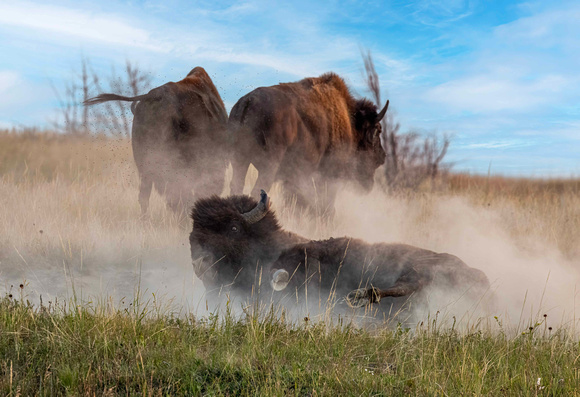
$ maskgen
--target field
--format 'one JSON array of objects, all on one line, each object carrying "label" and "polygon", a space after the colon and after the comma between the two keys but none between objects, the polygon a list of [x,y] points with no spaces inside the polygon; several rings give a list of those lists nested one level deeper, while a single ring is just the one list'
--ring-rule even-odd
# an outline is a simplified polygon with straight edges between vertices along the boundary
[{"label": "field", "polygon": [[242,306],[233,302],[215,316],[205,303],[203,286],[193,275],[188,243],[190,220],[166,210],[163,200],[153,193],[149,219],[142,221],[137,200],[137,178],[129,141],[109,138],[86,138],[34,133],[16,134],[0,132],[0,294],[0,395],[135,395],[325,395],[336,394],[367,395],[572,395],[580,385],[576,287],[580,265],[580,180],[535,180],[453,174],[434,186],[425,186],[413,193],[386,195],[379,186],[368,197],[346,190],[338,197],[336,217],[321,216],[312,218],[281,204],[279,188],[269,192],[283,227],[313,238],[347,235],[373,241],[399,241],[457,255],[471,266],[484,270],[492,282],[496,305],[484,311],[434,296],[424,320],[411,325],[386,324],[363,326],[347,317],[330,322],[327,308],[301,307],[286,313]]}]

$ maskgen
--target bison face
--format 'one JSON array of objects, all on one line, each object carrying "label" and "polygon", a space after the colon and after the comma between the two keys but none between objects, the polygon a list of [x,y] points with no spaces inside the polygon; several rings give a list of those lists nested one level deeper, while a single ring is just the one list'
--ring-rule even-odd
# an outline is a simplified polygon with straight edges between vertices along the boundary
[{"label": "bison face", "polygon": [[223,287],[232,287],[238,290],[251,291],[251,286],[254,282],[258,267],[273,260],[278,253],[276,250],[275,237],[280,228],[274,215],[269,209],[269,200],[267,194],[262,190],[260,203],[247,196],[232,196],[228,198],[220,198],[215,196],[197,201],[192,211],[193,227],[190,237],[191,252],[195,273],[202,281],[208,291]]},{"label": "bison face", "polygon": [[358,137],[358,144],[356,154],[356,164],[354,168],[356,171],[355,179],[361,186],[367,192],[371,190],[374,184],[374,174],[377,168],[384,164],[385,160],[385,152],[381,143],[381,135],[382,131],[381,122],[385,115],[389,105],[389,100],[383,109],[378,113],[375,105],[364,99],[357,102],[357,108],[354,121]]}]

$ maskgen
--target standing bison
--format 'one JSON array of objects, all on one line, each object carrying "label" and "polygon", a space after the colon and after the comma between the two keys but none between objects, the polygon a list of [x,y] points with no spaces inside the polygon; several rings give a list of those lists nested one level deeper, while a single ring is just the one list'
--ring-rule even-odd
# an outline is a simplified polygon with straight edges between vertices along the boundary
[{"label": "standing bison", "polygon": [[93,105],[113,100],[132,101],[131,109],[134,114],[132,130],[132,141],[133,153],[140,179],[139,201],[142,213],[147,213],[150,194],[153,185],[160,194],[164,195],[170,208],[176,211],[186,207],[193,200],[192,189],[197,193],[210,194],[220,194],[223,185],[226,153],[226,140],[227,114],[222,100],[210,77],[202,67],[196,67],[181,81],[167,83],[152,90],[148,94],[132,97],[126,97],[114,94],[102,94],[86,101],[84,105]]},{"label": "standing bison", "polygon": [[228,198],[213,197],[199,200],[192,209],[193,229],[190,235],[191,252],[196,274],[203,282],[207,290],[214,291],[225,287],[247,297],[259,287],[261,292],[276,294],[284,290],[292,294],[308,285],[316,287],[339,298],[344,297],[350,305],[358,307],[380,302],[384,298],[408,297],[414,294],[420,294],[426,287],[435,286],[446,290],[467,291],[480,296],[490,287],[484,272],[469,267],[457,257],[403,244],[370,244],[360,240],[346,237],[321,241],[311,241],[282,229],[269,206],[268,196],[262,191],[259,203],[247,196],[232,196]]},{"label": "standing bison", "polygon": [[[355,182],[366,191],[372,190],[375,170],[385,162],[385,154],[380,141],[381,127],[380,122],[387,112],[388,104],[380,111],[368,99],[355,99],[342,78],[333,73],[327,73],[317,78],[306,78],[298,82],[258,88],[241,98],[231,110],[228,127],[236,149],[233,155],[233,168],[232,193],[241,195],[247,168],[251,162],[259,172],[256,185],[268,188],[277,180],[281,180],[286,192],[296,196],[299,205],[310,207],[313,189],[317,186],[319,190],[327,189],[327,205],[332,205],[338,180],[347,180]],[[251,195],[258,194],[255,187]]]}]

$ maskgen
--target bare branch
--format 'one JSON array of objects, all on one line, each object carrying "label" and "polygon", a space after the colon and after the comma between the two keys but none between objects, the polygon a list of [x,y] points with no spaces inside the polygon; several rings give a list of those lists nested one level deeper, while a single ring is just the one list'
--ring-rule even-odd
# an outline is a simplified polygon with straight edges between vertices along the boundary
[{"label": "bare branch", "polygon": [[[385,154],[385,182],[389,190],[416,189],[425,181],[429,179],[433,181],[439,176],[443,167],[443,160],[447,152],[451,139],[445,135],[441,141],[433,134],[423,137],[415,132],[409,132],[405,134],[399,134],[400,124],[394,120],[393,112],[391,112],[381,121],[383,129],[381,140]],[[378,108],[381,107],[379,78],[370,51],[361,51],[364,64],[364,75],[367,86]]]},{"label": "bare branch", "polygon": [[142,72],[128,60],[125,66],[125,76],[117,76],[113,67],[110,75],[104,78],[94,71],[88,58],[82,56],[79,73],[73,73],[71,80],[63,84],[63,94],[50,82],[58,102],[58,118],[54,123],[55,127],[65,133],[74,134],[93,134],[106,133],[118,136],[130,137],[132,115],[129,106],[120,102],[113,104],[109,102],[93,107],[82,107],[82,103],[91,97],[104,92],[103,86],[108,86],[107,91],[111,90],[116,93],[133,96],[150,91],[151,81],[150,75]]}]

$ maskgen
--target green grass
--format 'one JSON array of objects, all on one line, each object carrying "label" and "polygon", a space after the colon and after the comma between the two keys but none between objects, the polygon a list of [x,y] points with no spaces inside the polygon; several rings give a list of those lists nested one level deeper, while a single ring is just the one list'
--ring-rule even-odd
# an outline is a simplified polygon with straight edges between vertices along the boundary
[{"label": "green grass", "polygon": [[472,328],[468,333],[438,326],[436,319],[411,331],[400,326],[378,327],[379,331],[305,321],[290,323],[282,315],[253,315],[248,311],[239,316],[179,317],[156,313],[149,304],[136,303],[127,309],[114,309],[107,304],[77,306],[72,302],[33,307],[23,299],[5,297],[0,302],[0,396],[29,395],[446,395],[574,395],[580,386],[577,360],[580,353],[579,343],[564,330],[548,331],[543,324],[516,336],[507,336],[498,321],[494,329]]}]

